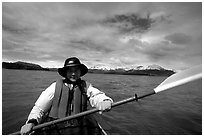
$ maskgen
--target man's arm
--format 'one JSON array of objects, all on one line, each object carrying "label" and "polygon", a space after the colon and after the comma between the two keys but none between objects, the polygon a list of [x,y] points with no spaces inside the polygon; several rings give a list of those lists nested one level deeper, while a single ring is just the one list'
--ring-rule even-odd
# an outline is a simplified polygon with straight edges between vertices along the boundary
[{"label": "man's arm", "polygon": [[21,130],[21,134],[29,134],[33,126],[37,125],[38,124],[42,121],[43,116],[47,113],[51,106],[55,91],[55,87],[56,83],[54,83],[50,85],[46,90],[42,92],[35,104],[35,105],[32,109],[29,115],[25,125],[23,126],[22,126]]},{"label": "man's arm", "polygon": [[31,111],[28,117],[27,123],[30,119],[36,119],[38,123],[40,123],[44,114],[46,114],[50,108],[52,104],[53,99],[55,91],[55,87],[56,83],[54,83],[50,85],[47,89],[42,92],[35,104],[35,105]]},{"label": "man's arm", "polygon": [[98,108],[98,109],[103,111],[109,109],[111,109],[111,105],[113,102],[113,100],[109,97],[105,95],[105,93],[92,86],[90,83],[87,83],[87,95],[89,98],[90,103],[92,107],[94,107]]}]

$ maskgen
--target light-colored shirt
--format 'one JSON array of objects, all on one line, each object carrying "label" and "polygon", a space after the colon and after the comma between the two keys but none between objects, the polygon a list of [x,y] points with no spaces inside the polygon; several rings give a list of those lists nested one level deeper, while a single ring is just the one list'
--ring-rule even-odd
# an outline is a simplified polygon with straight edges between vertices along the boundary
[{"label": "light-colored shirt", "polygon": [[[32,109],[28,117],[28,121],[27,119],[26,123],[31,119],[36,119],[38,123],[40,123],[43,117],[49,110],[52,104],[54,98],[56,82],[55,82],[51,84],[47,89],[43,91],[35,103],[35,105]],[[87,96],[92,107],[97,107],[99,103],[107,99],[113,102],[113,100],[109,97],[105,95],[105,93],[92,86],[93,85],[89,83],[88,85],[87,83]],[[66,83],[65,84],[66,86]]]}]

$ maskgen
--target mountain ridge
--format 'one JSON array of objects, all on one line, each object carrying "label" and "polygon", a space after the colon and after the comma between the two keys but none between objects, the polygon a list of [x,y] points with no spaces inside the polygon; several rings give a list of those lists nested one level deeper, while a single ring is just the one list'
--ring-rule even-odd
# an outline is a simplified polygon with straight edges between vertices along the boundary
[{"label": "mountain ridge", "polygon": [[166,69],[158,65],[154,64],[146,66],[142,66],[142,65],[127,67],[120,67],[112,68],[104,66],[95,66],[88,68],[91,69],[97,69],[108,70],[123,69],[127,71],[130,70],[169,70],[167,69]]},{"label": "mountain ridge", "polygon": [[[128,68],[119,67],[115,68],[105,67],[97,67],[97,66],[89,68],[89,73],[93,73],[110,74],[114,74],[131,75],[140,75],[157,76],[169,76],[175,73],[173,70],[169,70],[165,69],[162,67],[158,65],[152,64],[154,65],[144,66],[136,66]],[[20,61],[16,61],[18,62],[2,62],[2,68],[9,69],[13,69],[30,70],[48,71],[57,71],[57,68],[44,68],[37,64],[24,62]]]}]

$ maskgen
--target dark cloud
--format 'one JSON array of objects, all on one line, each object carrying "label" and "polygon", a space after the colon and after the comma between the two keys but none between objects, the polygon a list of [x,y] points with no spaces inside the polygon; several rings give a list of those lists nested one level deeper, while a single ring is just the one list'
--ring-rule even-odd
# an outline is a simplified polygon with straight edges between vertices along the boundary
[{"label": "dark cloud", "polygon": [[81,40],[77,40],[77,39],[75,40],[71,40],[70,42],[70,46],[71,46],[75,48],[85,50],[92,51],[96,51],[100,52],[109,53],[113,51],[114,51],[114,50],[105,46],[100,43],[96,43],[95,41],[87,39]]},{"label": "dark cloud", "polygon": [[101,59],[96,59],[93,61],[100,62],[103,60]]},{"label": "dark cloud", "polygon": [[13,33],[12,34],[3,30],[2,35],[2,50],[3,52],[6,51],[12,50],[11,51],[17,50],[21,50],[25,48],[25,45],[26,39],[22,38],[21,35],[16,35],[16,33],[14,38]]},{"label": "dark cloud", "polygon": [[110,17],[104,20],[103,23],[104,24],[109,26],[118,28],[122,33],[136,32],[138,33],[143,32],[149,29],[154,22],[149,16],[149,14],[148,13],[146,18],[142,17],[138,16],[140,15],[134,14],[122,14],[120,15],[115,15],[112,17]]},{"label": "dark cloud", "polygon": [[123,64],[127,65],[131,65],[135,63],[135,60],[129,57],[119,57],[120,62]]},{"label": "dark cloud", "polygon": [[173,45],[172,43],[166,40],[161,41],[159,42],[153,43],[143,42],[139,39],[133,39],[129,41],[129,44],[133,46],[132,47],[137,55],[139,53],[141,54],[148,58],[148,60],[150,60],[154,62],[158,62],[158,61],[166,59],[170,59],[172,56],[176,56],[180,55],[178,53],[184,50],[181,47]]},{"label": "dark cloud", "polygon": [[156,61],[156,62],[165,58],[169,56],[171,54],[164,49],[152,49],[150,50],[145,51],[145,53],[148,57],[150,60],[155,61]]},{"label": "dark cloud", "polygon": [[189,44],[192,40],[192,37],[183,33],[175,33],[173,34],[167,35],[165,38],[165,39],[170,41],[175,44],[183,44],[181,45],[185,44]]},{"label": "dark cloud", "polygon": [[2,50],[13,50],[14,48],[14,44],[9,43],[6,39],[2,39]]},{"label": "dark cloud", "polygon": [[161,15],[159,16],[154,19],[157,25],[161,25],[161,23],[164,23],[169,24],[173,23],[173,20],[171,18],[172,15]]},{"label": "dark cloud", "polygon": [[5,31],[6,31],[13,34],[22,35],[24,34],[25,35],[31,34],[32,29],[30,28],[29,28],[16,27],[16,25],[14,25],[2,24],[2,30]]}]

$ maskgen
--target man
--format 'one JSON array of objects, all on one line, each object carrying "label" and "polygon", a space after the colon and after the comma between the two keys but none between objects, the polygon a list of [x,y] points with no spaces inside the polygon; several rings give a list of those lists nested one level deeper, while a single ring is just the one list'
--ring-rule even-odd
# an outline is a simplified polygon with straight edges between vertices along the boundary
[{"label": "man", "polygon": [[[85,65],[80,63],[79,58],[73,57],[66,60],[63,68],[59,68],[58,73],[65,79],[61,79],[51,84],[46,90],[42,92],[35,104],[29,115],[25,125],[21,129],[21,134],[29,134],[34,126],[43,122],[45,118],[44,117],[48,118],[52,120],[62,118],[67,116],[76,114],[87,110],[87,100],[89,100],[91,106],[97,108],[102,111],[99,112],[106,111],[111,109],[111,105],[114,101],[109,97],[107,97],[104,93],[100,91],[89,83],[79,78],[83,76],[88,72],[88,68]],[[80,119],[76,119],[68,121],[68,125],[73,126],[78,126],[83,124],[83,118]]]}]

